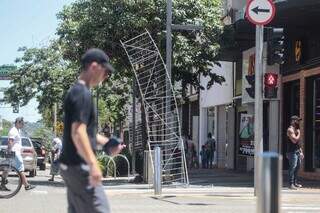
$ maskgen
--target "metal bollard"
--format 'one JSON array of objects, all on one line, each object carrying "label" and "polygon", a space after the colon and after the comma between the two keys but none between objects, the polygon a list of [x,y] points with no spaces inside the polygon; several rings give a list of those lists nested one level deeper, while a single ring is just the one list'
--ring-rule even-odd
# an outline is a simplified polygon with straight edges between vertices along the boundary
[{"label": "metal bollard", "polygon": [[259,185],[258,196],[257,207],[258,213],[280,213],[281,210],[280,203],[282,184],[282,156],[277,153],[273,152],[266,152],[260,155],[259,175]]},{"label": "metal bollard", "polygon": [[154,158],[154,191],[155,195],[161,195],[162,191],[161,179],[162,175],[161,176],[162,171],[161,166],[161,152],[160,147],[156,147],[155,149]]}]

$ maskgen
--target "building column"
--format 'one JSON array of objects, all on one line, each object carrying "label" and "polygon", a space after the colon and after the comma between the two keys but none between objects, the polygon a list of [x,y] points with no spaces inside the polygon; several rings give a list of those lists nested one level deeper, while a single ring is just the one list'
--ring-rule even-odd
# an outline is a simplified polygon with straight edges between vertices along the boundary
[{"label": "building column", "polygon": [[280,122],[280,112],[279,101],[270,101],[269,110],[269,150],[277,153],[280,151],[279,148],[279,136],[281,133],[281,127],[279,126]]}]

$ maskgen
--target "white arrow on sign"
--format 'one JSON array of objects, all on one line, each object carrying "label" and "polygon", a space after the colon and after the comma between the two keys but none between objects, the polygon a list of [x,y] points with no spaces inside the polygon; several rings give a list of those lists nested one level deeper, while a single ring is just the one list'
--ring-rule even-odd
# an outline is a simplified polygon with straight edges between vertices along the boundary
[{"label": "white arrow on sign", "polygon": [[246,8],[246,16],[248,20],[252,23],[256,25],[265,25],[271,22],[275,15],[275,6],[272,0],[250,0]]}]

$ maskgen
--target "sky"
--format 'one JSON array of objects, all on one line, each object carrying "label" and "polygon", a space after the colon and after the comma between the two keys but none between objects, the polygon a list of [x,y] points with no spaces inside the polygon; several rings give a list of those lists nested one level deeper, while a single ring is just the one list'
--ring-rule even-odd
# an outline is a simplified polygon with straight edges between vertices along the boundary
[{"label": "sky", "polygon": [[[30,47],[39,47],[47,45],[50,39],[55,38],[55,34],[58,23],[56,16],[57,13],[62,10],[63,6],[69,4],[75,0],[0,0],[0,25],[1,29],[0,38],[1,49],[0,58],[0,65],[7,64],[14,64],[14,60],[19,57],[18,48],[23,46]],[[37,112],[37,101],[34,99],[25,107],[21,109],[19,114],[14,114],[10,108],[5,107],[1,104],[0,109],[0,116],[7,120],[13,120],[18,116],[27,116],[29,122],[34,122],[41,119],[41,117]],[[0,87],[8,84],[5,82],[0,82]]]}]

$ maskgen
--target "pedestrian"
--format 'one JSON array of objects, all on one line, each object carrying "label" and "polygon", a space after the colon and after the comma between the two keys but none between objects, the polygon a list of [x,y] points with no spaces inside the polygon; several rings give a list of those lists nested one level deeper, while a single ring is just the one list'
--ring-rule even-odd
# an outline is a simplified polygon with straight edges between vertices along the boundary
[{"label": "pedestrian", "polygon": [[[22,180],[22,184],[24,185],[25,189],[26,190],[30,190],[35,188],[35,186],[28,183],[27,179],[24,172],[24,168],[23,159],[21,153],[22,145],[22,141],[20,132],[21,130],[24,126],[24,121],[23,117],[17,117],[15,121],[14,126],[9,130],[8,137],[8,151],[11,151],[15,153],[14,164],[15,167],[18,171],[20,175]],[[11,190],[6,187],[6,178],[8,174],[3,174],[2,180],[1,181],[0,190],[10,191]]]},{"label": "pedestrian", "polygon": [[197,158],[197,151],[195,146],[193,142],[191,145],[190,152],[191,157],[190,162],[190,168],[199,168],[199,164]]},{"label": "pedestrian", "polygon": [[208,133],[208,138],[206,143],[208,156],[208,166],[209,168],[213,168],[214,154],[214,153],[216,150],[216,141],[212,136],[211,132]]},{"label": "pedestrian", "polygon": [[202,145],[202,148],[200,152],[201,158],[202,167],[203,169],[207,169],[208,167],[208,160],[207,149],[205,145]]},{"label": "pedestrian", "polygon": [[299,117],[295,115],[291,117],[291,123],[287,130],[288,142],[287,157],[289,161],[289,188],[293,190],[295,190],[302,187],[302,185],[297,182],[297,177],[298,173],[301,163],[301,161],[304,157],[302,150],[300,146],[301,140],[301,134],[299,125],[299,121],[301,120]]},{"label": "pedestrian", "polygon": [[110,212],[110,207],[102,185],[102,173],[95,155],[97,143],[106,147],[108,147],[109,153],[114,155],[119,153],[125,146],[114,139],[110,139],[106,137],[96,133],[96,115],[95,108],[90,89],[96,86],[109,77],[114,70],[110,63],[109,58],[102,50],[94,48],[86,51],[81,60],[81,71],[78,81],[71,87],[66,95],[64,102],[64,131],[62,152],[60,158],[60,173],[65,182],[67,189],[68,213],[106,213]]},{"label": "pedestrian", "polygon": [[188,146],[187,151],[188,149],[186,156],[187,161],[187,165],[191,168],[192,160],[193,151],[194,147],[193,146],[193,142],[191,136],[192,135],[187,135],[186,140],[186,142]]},{"label": "pedestrian", "polygon": [[60,167],[59,160],[62,149],[62,142],[59,137],[57,137],[53,139],[52,143],[51,156],[52,154],[51,161],[51,167],[50,172],[51,178],[47,180],[50,181],[54,181],[54,177],[57,175],[59,175],[59,165]]},{"label": "pedestrian", "polygon": [[184,146],[185,155],[187,155],[188,151],[188,140],[186,136],[182,136],[182,138]]}]

